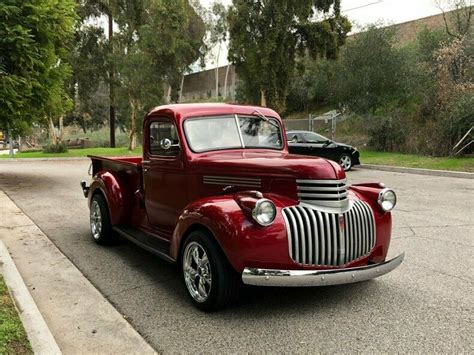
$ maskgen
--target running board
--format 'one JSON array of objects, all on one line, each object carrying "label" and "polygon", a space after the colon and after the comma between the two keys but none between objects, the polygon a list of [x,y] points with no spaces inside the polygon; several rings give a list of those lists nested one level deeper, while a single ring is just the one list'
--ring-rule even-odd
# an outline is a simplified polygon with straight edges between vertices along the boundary
[{"label": "running board", "polygon": [[128,240],[151,253],[170,263],[175,263],[175,260],[169,256],[170,243],[164,240],[150,235],[139,230],[125,225],[119,226],[113,226],[113,230]]}]

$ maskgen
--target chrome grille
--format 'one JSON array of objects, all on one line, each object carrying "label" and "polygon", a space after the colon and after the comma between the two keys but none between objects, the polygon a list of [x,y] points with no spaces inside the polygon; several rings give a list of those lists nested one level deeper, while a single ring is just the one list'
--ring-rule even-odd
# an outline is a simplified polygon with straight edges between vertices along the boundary
[{"label": "chrome grille", "polygon": [[334,266],[340,266],[366,255],[371,251],[375,244],[376,238],[374,216],[370,206],[362,201],[354,201],[350,209],[344,213],[328,213],[301,205],[289,207],[282,209],[287,231],[290,257],[297,263],[305,265]]},{"label": "chrome grille", "polygon": [[299,200],[302,202],[314,205],[337,208],[346,209],[349,204],[347,179],[342,179],[340,180],[296,180]]}]

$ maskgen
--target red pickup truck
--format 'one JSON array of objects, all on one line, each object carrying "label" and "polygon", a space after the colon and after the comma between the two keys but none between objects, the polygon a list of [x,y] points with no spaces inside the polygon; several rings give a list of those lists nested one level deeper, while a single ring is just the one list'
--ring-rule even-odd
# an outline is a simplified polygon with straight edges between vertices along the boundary
[{"label": "red pickup truck", "polygon": [[93,178],[89,187],[84,180],[81,184],[90,206],[90,225],[93,239],[100,244],[111,243],[120,235],[168,261],[179,265],[187,291],[196,307],[208,311],[224,307],[236,299],[241,284],[265,286],[319,286],[349,283],[371,279],[391,271],[403,261],[404,253],[387,262],[386,258],[391,236],[391,211],[397,202],[395,192],[378,183],[348,185],[344,170],[337,163],[321,158],[289,154],[283,122],[277,113],[267,108],[224,104],[180,104],[156,107],[147,114],[143,124],[143,158],[108,158],[91,156]]}]

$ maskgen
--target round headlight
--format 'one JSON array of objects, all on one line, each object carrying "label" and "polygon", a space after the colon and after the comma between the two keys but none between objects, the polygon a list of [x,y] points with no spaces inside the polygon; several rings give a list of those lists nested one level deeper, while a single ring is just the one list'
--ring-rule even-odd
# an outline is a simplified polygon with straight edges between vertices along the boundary
[{"label": "round headlight", "polygon": [[262,226],[266,226],[270,225],[274,222],[276,215],[276,208],[273,202],[267,199],[259,199],[256,203],[255,207],[252,211],[252,216],[255,221]]},{"label": "round headlight", "polygon": [[387,212],[392,210],[395,206],[397,201],[396,195],[394,191],[386,188],[379,192],[378,203],[383,210]]}]

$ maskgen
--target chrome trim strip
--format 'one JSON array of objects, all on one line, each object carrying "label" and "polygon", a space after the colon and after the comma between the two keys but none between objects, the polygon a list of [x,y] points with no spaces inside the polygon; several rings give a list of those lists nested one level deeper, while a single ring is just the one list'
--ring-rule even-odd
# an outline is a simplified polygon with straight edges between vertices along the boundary
[{"label": "chrome trim strip", "polygon": [[336,180],[316,180],[298,179],[296,180],[297,184],[345,184],[347,183],[347,179],[345,178],[346,179]]},{"label": "chrome trim strip", "polygon": [[263,286],[292,287],[303,287],[324,286],[345,284],[369,280],[383,275],[393,270],[399,266],[404,259],[404,252],[393,259],[377,264],[351,268],[320,270],[282,270],[251,268],[247,267],[243,270],[242,277],[242,282],[248,285]]},{"label": "chrome trim strip", "polygon": [[204,175],[203,177],[204,179],[215,180],[233,180],[252,181],[256,181],[260,182],[262,180],[258,178],[252,178],[233,176],[222,176]]},{"label": "chrome trim strip", "polygon": [[[341,192],[336,194],[320,194],[312,193],[298,192],[298,196],[300,197],[304,197],[329,198],[338,198],[338,199],[347,197],[348,193],[346,190],[345,192]],[[306,198],[305,201],[307,201]]]},{"label": "chrome trim strip", "polygon": [[318,191],[322,192],[324,191],[333,192],[337,192],[342,191],[348,188],[350,186],[348,185],[344,185],[340,187],[321,187],[309,186],[305,186],[297,185],[297,189],[300,191]]},{"label": "chrome trim strip", "polygon": [[321,265],[325,264],[325,248],[325,233],[322,215],[321,212],[316,210],[319,224],[318,225],[318,232],[319,230],[319,226],[321,226],[321,233],[319,238],[318,239],[319,245],[321,250],[320,254],[321,256],[318,260],[317,264],[321,264]]},{"label": "chrome trim strip", "polygon": [[248,187],[259,188],[261,187],[261,179],[247,178],[234,177],[218,176],[203,176],[203,184],[220,185],[232,185]]},{"label": "chrome trim strip", "polygon": [[281,211],[283,212],[282,215],[284,219],[286,229],[288,238],[288,245],[290,257],[291,258],[293,259],[292,247],[291,243],[292,239],[291,227],[290,229],[289,221],[287,217],[287,213],[285,211]]}]

